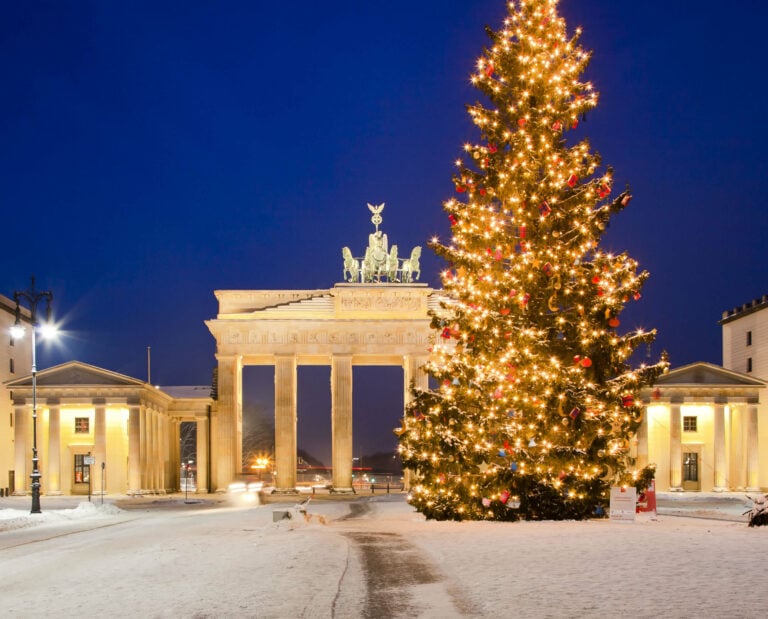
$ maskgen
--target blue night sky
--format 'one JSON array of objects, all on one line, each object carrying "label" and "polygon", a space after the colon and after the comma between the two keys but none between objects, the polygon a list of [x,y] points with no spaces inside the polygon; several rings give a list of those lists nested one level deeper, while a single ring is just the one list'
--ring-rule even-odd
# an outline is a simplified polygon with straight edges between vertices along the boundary
[{"label": "blue night sky", "polygon": [[[153,384],[208,384],[214,364],[214,342],[203,322],[217,313],[214,289],[326,289],[341,280],[341,246],[362,254],[372,227],[366,203],[386,203],[382,228],[404,252],[436,235],[447,239],[450,225],[440,205],[455,194],[451,176],[463,143],[479,139],[463,107],[478,97],[468,78],[487,40],[483,26],[499,27],[507,11],[502,0],[231,2],[0,2],[0,136],[0,199],[3,215],[2,290],[7,297],[28,286],[30,273],[55,294],[55,311],[68,333],[57,348],[40,350],[40,368],[74,359],[146,379],[146,346],[151,346]],[[612,220],[603,247],[629,253],[652,274],[641,299],[623,314],[622,326],[659,329],[653,357],[668,349],[674,367],[695,361],[721,362],[720,313],[768,292],[763,239],[766,233],[766,79],[768,4],[757,0],[687,2],[562,0],[559,7],[571,30],[583,26],[582,45],[595,54],[585,76],[601,94],[600,104],[582,126],[592,145],[614,169],[618,188],[630,182],[634,198],[629,208]],[[376,443],[395,444],[390,432],[401,412],[401,370],[355,368],[356,452]],[[300,368],[299,442],[328,458],[321,443],[330,436],[328,368]],[[271,394],[260,395],[262,382],[271,389],[271,372],[247,371],[248,389],[263,407],[271,406]],[[421,281],[438,286],[439,261],[426,249]]]}]

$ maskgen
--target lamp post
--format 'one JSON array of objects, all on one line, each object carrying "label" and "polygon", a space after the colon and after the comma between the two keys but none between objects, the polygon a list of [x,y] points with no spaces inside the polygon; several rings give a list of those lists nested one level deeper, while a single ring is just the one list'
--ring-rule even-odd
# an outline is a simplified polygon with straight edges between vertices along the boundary
[{"label": "lamp post", "polygon": [[[27,291],[14,291],[14,300],[16,304],[15,313],[15,322],[10,333],[15,340],[23,337],[25,330],[21,320],[20,302],[24,300],[29,306],[31,325],[31,350],[32,398],[33,402],[32,411],[33,434],[32,461],[33,469],[30,476],[32,497],[31,514],[41,514],[40,499],[40,482],[41,474],[39,468],[39,462],[37,446],[37,421],[36,388],[36,333],[39,327],[43,334],[52,329],[51,320],[51,311],[52,293],[48,291],[39,291],[35,289],[35,277],[31,276],[31,286]],[[42,326],[37,321],[37,305],[42,299],[46,300],[46,323]]]}]

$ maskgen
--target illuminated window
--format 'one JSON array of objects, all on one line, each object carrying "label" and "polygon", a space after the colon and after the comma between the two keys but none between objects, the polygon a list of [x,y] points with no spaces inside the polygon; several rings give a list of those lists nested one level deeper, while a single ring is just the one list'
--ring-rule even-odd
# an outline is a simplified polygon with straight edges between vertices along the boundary
[{"label": "illuminated window", "polygon": [[697,416],[683,416],[683,430],[686,432],[697,432]]},{"label": "illuminated window", "polygon": [[89,434],[89,417],[75,417],[75,434]]},{"label": "illuminated window", "polygon": [[752,372],[752,358],[750,357],[748,358],[747,359],[747,365],[746,372],[748,373]]},{"label": "illuminated window", "polygon": [[752,331],[747,331],[746,334],[746,344],[747,346],[751,346],[752,344]]}]

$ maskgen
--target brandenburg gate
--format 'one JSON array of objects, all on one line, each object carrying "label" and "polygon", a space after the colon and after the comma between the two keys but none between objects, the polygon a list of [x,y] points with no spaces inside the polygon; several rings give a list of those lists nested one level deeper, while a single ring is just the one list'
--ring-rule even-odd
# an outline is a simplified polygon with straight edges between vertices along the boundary
[{"label": "brandenburg gate", "polygon": [[211,488],[222,491],[242,472],[242,371],[244,366],[269,365],[274,366],[275,402],[275,492],[295,492],[297,455],[297,369],[299,365],[330,365],[333,489],[338,492],[352,492],[353,434],[353,365],[401,366],[404,371],[403,391],[404,405],[411,398],[410,385],[426,388],[428,376],[419,368],[427,362],[431,336],[429,309],[439,309],[439,293],[426,285],[418,283],[420,248],[414,248],[408,259],[397,258],[397,245],[388,248],[387,237],[379,229],[383,205],[369,207],[376,230],[370,237],[365,257],[355,259],[347,247],[343,251],[345,281],[325,290],[220,290],[215,292],[219,305],[218,316],[205,322],[215,339],[218,368],[218,397],[211,414]]}]

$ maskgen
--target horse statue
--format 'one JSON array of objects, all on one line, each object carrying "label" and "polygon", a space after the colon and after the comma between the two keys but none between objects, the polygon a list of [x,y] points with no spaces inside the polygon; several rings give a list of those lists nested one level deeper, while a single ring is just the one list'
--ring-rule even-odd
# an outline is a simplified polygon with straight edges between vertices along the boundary
[{"label": "horse statue", "polygon": [[399,267],[398,249],[396,244],[392,244],[386,265],[386,272],[388,281],[393,282],[398,281],[397,278]]},{"label": "horse statue", "polygon": [[360,270],[359,261],[354,258],[350,249],[346,246],[342,248],[343,264],[343,276],[345,281],[352,282],[357,281]]},{"label": "horse statue", "polygon": [[415,246],[411,253],[410,258],[403,261],[402,270],[402,281],[409,283],[419,279],[420,275],[420,265],[419,261],[421,254],[421,246]]},{"label": "horse statue", "polygon": [[366,251],[362,266],[363,281],[367,282],[380,281],[382,275],[386,274],[388,258],[387,235],[377,230],[375,233],[369,235],[369,245],[366,249]]}]

